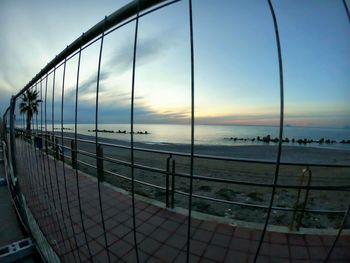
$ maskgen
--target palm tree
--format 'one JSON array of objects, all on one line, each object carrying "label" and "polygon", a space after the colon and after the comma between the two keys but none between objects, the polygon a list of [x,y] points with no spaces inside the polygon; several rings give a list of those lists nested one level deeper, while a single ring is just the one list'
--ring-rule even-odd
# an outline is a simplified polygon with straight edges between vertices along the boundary
[{"label": "palm tree", "polygon": [[31,123],[33,115],[38,113],[39,103],[43,101],[42,100],[38,99],[39,92],[37,91],[32,90],[27,90],[22,96],[22,100],[19,106],[20,112],[22,114],[26,114],[26,129],[29,133],[31,129]]}]

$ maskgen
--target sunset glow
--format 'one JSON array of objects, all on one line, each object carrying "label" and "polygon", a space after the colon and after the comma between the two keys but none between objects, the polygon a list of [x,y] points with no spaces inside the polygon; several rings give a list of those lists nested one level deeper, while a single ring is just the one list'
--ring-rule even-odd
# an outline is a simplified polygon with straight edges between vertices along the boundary
[{"label": "sunset glow", "polygon": [[[240,1],[194,1],[195,115],[197,123],[222,124],[277,125],[279,120],[280,95],[276,46],[271,18],[265,3]],[[350,124],[349,56],[350,52],[350,29],[342,6],[334,1],[311,1],[305,2],[291,1],[276,1],[276,11],[280,25],[284,71],[285,105],[285,122],[292,125],[344,127]],[[136,122],[150,122],[188,123],[191,110],[189,39],[187,6],[185,2],[180,2],[141,18],[136,61],[135,105],[137,114]],[[76,19],[74,12],[62,12],[57,25],[57,15],[48,15],[57,5],[61,6],[69,5],[67,1],[47,5],[41,0],[35,5],[17,1],[6,1],[1,4],[2,40],[0,46],[5,56],[0,65],[1,106],[7,105],[11,94],[16,93],[51,59],[68,44],[102,17],[114,11],[127,2],[116,3],[107,0],[97,7],[91,0],[84,3],[85,20]],[[105,37],[102,60],[99,98],[101,113],[100,122],[123,122],[125,113],[130,111],[130,103],[134,22]],[[90,119],[89,107],[95,107],[99,41],[82,52],[82,63],[79,85],[79,116],[86,121]],[[76,83],[77,57],[68,62],[65,83],[65,109],[73,109]],[[62,71],[62,67],[56,71],[56,97],[61,95]],[[70,3],[70,11],[81,7],[78,3]],[[42,23],[38,11],[45,16],[46,23]],[[22,39],[24,33],[26,41],[24,46]],[[17,20],[14,30],[12,20]]]}]

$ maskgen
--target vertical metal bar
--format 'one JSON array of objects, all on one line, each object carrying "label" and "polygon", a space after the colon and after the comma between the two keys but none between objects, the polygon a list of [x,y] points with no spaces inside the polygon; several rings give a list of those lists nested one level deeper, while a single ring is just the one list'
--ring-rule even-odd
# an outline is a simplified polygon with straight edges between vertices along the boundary
[{"label": "vertical metal bar", "polygon": [[[45,163],[45,160],[42,152],[40,152],[40,165],[42,166],[41,168],[44,174],[45,175],[46,175],[45,166],[44,161]],[[40,98],[41,102],[43,100],[42,93],[42,78],[40,81]],[[41,126],[41,134],[42,132],[42,128],[43,130],[42,123],[43,110],[41,107],[41,122],[40,120]],[[45,118],[46,116],[46,96],[45,98]],[[37,176],[36,175],[38,181],[37,183],[41,182],[40,181],[38,176],[40,175],[38,173]],[[46,78],[46,89],[47,87],[47,76]],[[45,188],[43,186],[43,193],[44,191],[45,193]],[[40,198],[38,195],[37,198]],[[45,195],[44,193],[42,194]],[[46,193],[47,195],[47,192]]]},{"label": "vertical metal bar", "polygon": [[104,170],[103,153],[103,148],[101,144],[98,144],[96,156],[97,158],[97,176],[99,181],[102,182],[104,181]]},{"label": "vertical metal bar", "polygon": [[41,100],[40,105],[40,130],[42,141],[42,148],[43,146],[44,139],[43,134],[43,111],[42,107],[43,103],[42,92],[42,78],[40,81],[40,102]]},{"label": "vertical metal bar", "polygon": [[[32,115],[33,121],[33,127],[32,127],[34,130],[36,124],[36,129],[34,133],[36,135],[34,135],[35,137],[33,138],[37,137],[39,123],[38,122],[37,113],[33,112],[33,117]],[[38,85],[36,82],[35,87],[35,88],[34,92],[37,93],[38,91]],[[34,113],[35,115],[35,124],[34,121]],[[35,140],[33,141],[35,142]],[[35,145],[35,143],[33,144]]]},{"label": "vertical metal bar", "polygon": [[16,169],[17,171],[16,164],[16,152],[15,154],[16,149],[15,142],[16,138],[15,133],[15,121],[16,121],[15,117],[16,113],[15,114],[16,101],[14,97],[11,98],[10,107],[9,117],[10,121],[10,131],[9,129],[10,134],[9,139],[10,139],[9,152],[10,156],[9,157],[12,168],[12,172],[10,168],[10,175],[8,178],[10,182],[9,181],[9,186],[13,185],[15,182],[14,178],[17,174]]},{"label": "vertical metal bar", "polygon": [[[19,144],[16,144],[16,146],[18,154],[18,159],[20,160],[24,160],[24,151],[22,141],[22,129],[19,134],[20,134],[19,139],[20,140],[21,140]],[[28,176],[25,176],[25,178],[22,178],[26,181],[24,182],[25,188],[24,190],[26,193],[29,187],[29,183]],[[20,115],[21,117],[19,122],[22,124],[23,122],[23,117],[24,116]],[[2,144],[2,140],[3,138],[1,136],[3,134],[0,134],[0,140],[0,144]],[[2,123],[0,123],[0,126],[2,126]],[[3,128],[1,127],[0,127],[1,130]],[[1,148],[3,145],[0,146]],[[2,150],[5,151],[5,149]],[[18,130],[17,133],[18,135]],[[17,161],[17,158],[16,159]]]},{"label": "vertical metal bar", "polygon": [[[43,133],[43,124],[44,124],[42,119],[45,117],[45,147],[46,158],[49,153],[48,151],[47,134],[46,120],[47,112],[47,89],[48,81],[48,77],[46,74],[45,83],[45,95],[44,112],[44,117],[42,113],[41,111],[41,133]],[[45,176],[44,178],[45,178],[46,185],[47,187],[46,176],[46,171],[45,160],[45,156],[44,156],[41,151],[41,164],[43,169],[42,170]],[[42,91],[42,84],[40,93],[41,99],[43,102]],[[46,193],[48,196],[48,189],[46,186]]]},{"label": "vertical metal bar", "polygon": [[16,156],[16,152],[15,135],[15,107],[16,103],[14,95],[11,99],[10,106],[9,116],[10,118],[10,144],[11,158],[11,162],[13,170],[14,176],[17,176],[17,168],[15,156]]},{"label": "vertical metal bar", "polygon": [[49,153],[48,149],[49,145],[48,139],[49,140],[47,128],[47,92],[48,80],[48,76],[46,76],[45,81],[46,79],[45,84],[45,99],[44,108],[45,106],[44,110],[45,122],[44,121],[45,129],[45,137],[46,151],[46,155],[50,154]]},{"label": "vertical metal bar", "polygon": [[[86,244],[88,249],[89,255],[90,260],[93,261],[93,260],[89,244],[87,238],[86,233],[82,211],[80,194],[79,179],[78,170],[76,166],[75,171],[76,182],[77,190],[78,200],[80,219],[81,219],[82,227],[83,232]],[[80,68],[81,58],[82,46],[80,46],[78,58],[77,75],[76,81],[75,98],[75,121],[74,125],[75,129],[74,135],[75,143],[77,142],[77,120],[78,100],[78,94],[79,82]],[[82,38],[83,40],[84,35],[83,33]]]},{"label": "vertical metal bar", "polygon": [[59,148],[59,160],[62,161],[63,161],[64,157],[64,149],[59,142],[60,137],[58,136],[56,137],[57,141],[56,143],[58,148]]},{"label": "vertical metal bar", "polygon": [[48,145],[49,147],[48,142],[48,136],[46,132],[45,133],[44,137],[45,139],[45,150],[46,156],[48,153]]},{"label": "vertical metal bar", "polygon": [[189,262],[190,247],[190,243],[191,237],[190,238],[191,228],[192,203],[193,182],[194,158],[194,156],[193,158],[194,152],[194,111],[195,107],[194,102],[195,102],[194,97],[195,96],[194,91],[194,52],[193,29],[193,25],[192,4],[192,0],[189,0],[189,22],[190,32],[191,66],[191,146],[190,169],[190,175],[189,198],[188,218],[187,241],[187,246],[186,261]]},{"label": "vertical metal bar", "polygon": [[[32,165],[32,171],[36,168],[36,173],[34,170],[34,172],[37,182],[36,184],[38,185],[39,189],[37,197],[38,201],[39,199],[41,213],[45,213],[47,211],[51,210],[50,207],[51,203],[47,201],[49,200],[48,195],[48,188],[46,180],[46,174],[45,169],[39,168],[39,164],[38,157],[36,153],[35,147],[30,143],[31,152],[31,156],[30,161]],[[47,222],[45,222],[47,229],[50,233],[51,234],[57,230],[54,227],[51,223],[48,217],[48,214],[43,214],[45,215],[41,218]],[[40,165],[43,165],[43,159],[39,157],[40,161]],[[35,84],[35,88],[37,88],[37,84]],[[36,121],[37,126],[38,126],[38,122]],[[31,137],[31,132],[29,132],[29,133]],[[34,163],[34,159],[35,157],[35,161]],[[50,228],[51,225],[51,230]]]},{"label": "vertical metal bar", "polygon": [[[12,169],[13,175],[12,175],[15,180],[14,185],[14,189],[15,195],[19,195],[20,193],[20,189],[19,184],[17,179],[18,173],[17,167],[16,152],[15,123],[16,120],[15,115],[15,108],[16,102],[15,97],[11,97],[10,110],[10,143],[11,159]],[[27,215],[22,211],[21,207],[19,207],[23,216]]]},{"label": "vertical metal bar", "polygon": [[[42,180],[40,180],[39,168],[37,164],[36,167],[36,173],[34,170],[35,163],[33,161],[34,158],[33,153],[33,148],[31,144],[31,140],[27,143],[28,155],[28,166],[31,176],[35,182],[34,181],[34,185],[38,186],[36,188],[36,196],[35,200],[40,200],[38,206],[37,204],[38,210],[36,211],[40,211],[44,222],[44,219],[47,219],[43,212],[41,212],[46,210],[43,206],[41,200],[41,195],[45,197],[45,194],[44,185]],[[28,136],[28,134],[26,134],[26,139]],[[35,158],[37,159],[37,157],[35,154]],[[30,132],[28,132],[29,134],[30,136]],[[28,91],[30,90],[29,88]]]},{"label": "vertical metal bar", "polygon": [[[34,153],[36,162],[35,167],[36,165],[36,175],[38,182],[40,182],[40,178],[43,177],[39,175],[43,175],[42,174],[39,168],[39,162],[40,161],[41,164],[41,161],[40,156],[39,158],[40,160],[38,161],[38,155],[36,154],[35,147],[34,148]],[[38,118],[36,118],[36,122],[37,128],[38,130]],[[41,178],[43,189],[45,192],[44,187],[43,178],[42,180]],[[37,85],[35,85],[35,91],[37,91]],[[31,160],[31,163],[33,163],[33,160]]]},{"label": "vertical metal bar", "polygon": [[[100,183],[103,173],[103,154],[101,145],[98,145],[98,117],[99,95],[100,74],[102,55],[103,48],[104,34],[104,30],[102,34],[99,55],[98,67],[97,76],[96,96],[95,115],[95,135],[96,153],[98,172],[97,170],[97,175],[98,193],[100,210],[102,226],[103,228],[104,239],[107,252],[108,260],[108,262],[111,262],[109,248],[107,240],[106,230],[105,225],[103,211],[101,195]],[[105,17],[105,25],[106,23],[107,17]],[[98,155],[102,152],[102,156]],[[98,168],[102,168],[102,172],[100,169]]]},{"label": "vertical metal bar", "polygon": [[269,205],[262,233],[254,259],[254,262],[256,262],[264,239],[268,224],[272,209],[272,207],[276,190],[276,186],[278,179],[282,147],[283,132],[284,114],[284,92],[283,71],[283,67],[280,40],[277,21],[274,10],[271,0],[267,0],[272,17],[273,21],[274,28],[277,47],[278,55],[279,70],[280,90],[280,111],[279,136],[278,149],[276,163],[275,172],[273,180],[273,185],[270,198]]},{"label": "vertical metal bar", "polygon": [[175,164],[176,164],[175,160],[172,160],[172,184],[171,199],[172,208],[174,208],[175,196],[175,176],[176,168]]},{"label": "vertical metal bar", "polygon": [[350,13],[349,8],[346,2],[346,0],[343,0],[344,7],[347,14],[347,16],[350,23]]},{"label": "vertical metal bar", "polygon": [[[25,224],[24,228],[28,231],[29,230],[30,231],[28,227],[28,220],[27,215],[23,208],[21,200],[23,199],[17,197],[24,193],[22,193],[20,184],[19,183],[18,173],[17,162],[17,146],[15,133],[16,119],[16,115],[15,111],[16,105],[16,99],[12,96],[10,107],[11,107],[10,112],[10,130],[12,134],[13,135],[10,134],[11,138],[10,147],[13,147],[11,151],[11,157],[13,176],[15,180],[13,188],[14,194],[16,196],[14,196],[17,200],[16,205],[22,217]],[[2,138],[0,138],[0,143],[2,143]],[[4,147],[2,151],[5,151]]]},{"label": "vertical metal bar", "polygon": [[350,209],[350,204],[349,204],[343,218],[342,223],[339,229],[336,237],[330,249],[327,254],[326,258],[325,258],[324,262],[327,262],[329,259],[331,255],[333,250],[334,250],[335,246],[339,239],[341,235],[343,229],[344,229],[346,222]]},{"label": "vertical metal bar", "polygon": [[[65,160],[63,157],[62,164],[62,168],[64,184],[65,193],[66,197],[66,201],[69,219],[73,234],[74,240],[76,247],[79,260],[79,262],[83,262],[80,254],[80,250],[78,249],[78,245],[75,230],[73,224],[72,215],[71,217],[70,203],[68,197],[67,182],[66,177],[65,164]],[[64,145],[63,136],[63,118],[64,100],[65,80],[67,58],[65,58],[63,68],[63,72],[62,89],[61,108],[61,130],[62,150]],[[74,257],[75,259],[75,255],[74,253]],[[74,142],[73,139],[72,142]]]},{"label": "vertical metal bar", "polygon": [[58,157],[58,151],[56,143],[56,137],[54,133],[55,132],[50,132],[52,133],[52,137],[53,151],[53,155],[56,160]]},{"label": "vertical metal bar", "polygon": [[54,135],[49,131],[48,130],[49,136],[49,146],[51,147],[50,151],[51,150],[50,152],[52,156],[55,156],[54,141]]},{"label": "vertical metal bar", "polygon": [[[62,216],[63,226],[66,232],[67,238],[68,236],[67,226],[64,217],[62,201],[60,188],[57,171],[57,165],[55,157],[53,160],[54,164],[54,168],[56,179],[58,197],[60,205],[61,214]],[[55,135],[55,126],[54,128],[55,120],[55,89],[56,73],[56,69],[55,67],[53,74],[53,78],[52,97],[52,127],[52,133]],[[56,218],[58,219],[58,225],[60,229],[61,234],[63,238],[63,235],[62,230],[60,226],[58,217],[56,204],[55,200],[55,196],[52,191],[53,196],[53,200],[56,214]],[[56,152],[56,158],[59,159],[58,148],[59,150],[58,141],[58,137],[55,136],[55,137],[54,141]],[[71,240],[68,241],[71,251],[73,251],[73,246],[72,248]],[[64,246],[67,252],[67,248],[65,240],[66,238],[63,239]],[[75,262],[76,262],[75,256],[74,258]]]},{"label": "vertical metal bar", "polygon": [[58,161],[60,154],[59,156],[59,152],[58,139],[54,134],[54,138],[53,142],[54,140],[55,158],[54,157],[55,161],[57,159]]},{"label": "vertical metal bar", "polygon": [[306,207],[310,190],[310,188],[309,188],[311,184],[312,174],[311,169],[310,171],[308,167],[307,169],[308,173],[308,177],[307,186],[306,193],[304,199],[303,205],[299,215],[296,227],[297,230],[299,230],[304,214]]},{"label": "vertical metal bar", "polygon": [[72,168],[75,169],[77,168],[77,145],[75,141],[73,140],[71,140],[71,154],[72,164]]},{"label": "vertical metal bar", "polygon": [[[21,131],[19,138],[22,141],[18,144],[16,144],[18,151],[17,150],[19,160],[20,160],[23,162],[27,162],[25,161],[24,148],[25,148],[23,143],[22,142],[23,139],[22,130]],[[31,188],[32,184],[30,180],[30,178],[28,178],[28,174],[26,174],[24,180],[25,178],[25,181],[23,185],[25,186],[25,189],[23,189],[25,192],[25,196],[31,196],[32,193]],[[19,121],[21,122],[21,126],[24,122],[24,117],[21,113],[21,117]],[[5,151],[4,147],[3,146],[3,151]],[[5,138],[0,138],[3,139]],[[2,144],[2,141],[1,142]]]},{"label": "vertical metal bar", "polygon": [[169,181],[170,171],[170,167],[171,153],[170,156],[167,158],[166,163],[166,207],[167,207],[171,206],[169,204]]},{"label": "vertical metal bar", "polygon": [[[53,187],[52,178],[51,167],[48,154],[46,157],[48,173],[45,172],[45,165],[43,162],[44,173],[41,173],[44,179],[47,191],[47,195],[49,207],[50,207],[53,211],[50,216],[53,217],[55,216],[57,223],[58,224],[53,223],[54,227],[55,235],[58,231],[60,235],[62,240],[64,240],[64,236],[61,227],[59,223],[59,217],[58,217],[56,204],[54,192]],[[47,92],[48,82],[48,75],[46,79],[45,98],[45,129],[47,132],[47,114],[46,110],[47,106],[47,96],[48,90]],[[51,198],[50,199],[50,194],[48,189],[47,176],[49,177],[49,181],[51,194]],[[53,79],[53,89],[54,91],[55,77],[55,70],[54,68]],[[67,248],[65,243],[65,241],[63,246],[66,252]],[[52,96],[52,102],[53,100],[53,94]],[[52,204],[53,205],[53,209],[52,208]],[[53,104],[52,107],[53,109]]]},{"label": "vertical metal bar", "polygon": [[138,34],[139,12],[139,0],[137,0],[137,12],[135,26],[134,44],[133,53],[132,77],[131,104],[131,114],[130,118],[131,132],[130,134],[131,138],[130,146],[131,144],[131,177],[132,203],[133,225],[133,229],[134,245],[136,253],[136,259],[138,263],[139,261],[139,256],[138,251],[136,231],[135,204],[135,198],[134,165],[134,107],[135,85],[135,76],[136,62],[137,42]]}]

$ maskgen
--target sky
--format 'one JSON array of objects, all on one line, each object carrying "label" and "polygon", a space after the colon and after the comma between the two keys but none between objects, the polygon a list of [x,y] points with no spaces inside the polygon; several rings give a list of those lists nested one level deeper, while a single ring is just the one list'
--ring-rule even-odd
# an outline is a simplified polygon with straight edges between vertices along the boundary
[{"label": "sky", "polygon": [[[201,124],[228,124],[277,125],[279,117],[279,77],[277,52],[272,17],[266,1],[255,0],[216,1],[212,0],[193,0],[195,111],[195,122]],[[279,26],[283,61],[285,96],[285,123],[290,125],[339,127],[350,126],[350,24],[341,0],[287,0],[273,2]],[[1,0],[0,6],[0,48],[2,55],[0,62],[0,113],[8,107],[10,97],[22,88],[52,59],[85,31],[108,15],[130,2],[118,0],[85,1]],[[191,76],[188,1],[182,1],[143,17],[139,21],[135,82],[135,123],[189,123],[191,111]],[[101,123],[128,123],[130,119],[130,109],[133,45],[135,22],[131,23],[105,36],[102,54],[98,118]],[[79,85],[78,122],[93,123],[95,119],[96,83],[99,50],[101,42],[97,41],[82,52]],[[62,91],[63,66],[55,71],[55,83],[52,74],[47,78],[48,90],[45,94],[46,79],[35,86],[46,100],[42,107],[51,118],[60,119]],[[78,56],[67,61],[64,94],[64,122],[72,122],[74,118],[75,89]],[[52,103],[55,107],[52,114]]]}]

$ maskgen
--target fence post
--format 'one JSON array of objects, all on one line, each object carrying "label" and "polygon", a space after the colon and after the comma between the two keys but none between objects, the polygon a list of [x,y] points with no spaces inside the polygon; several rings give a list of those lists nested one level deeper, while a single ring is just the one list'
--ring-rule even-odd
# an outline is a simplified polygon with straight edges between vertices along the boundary
[{"label": "fence post", "polygon": [[46,132],[46,140],[47,154],[49,153],[49,148],[51,147],[50,144],[50,137],[49,132]]},{"label": "fence post", "polygon": [[174,208],[175,196],[175,171],[176,173],[175,165],[175,161],[173,158],[172,163],[172,169],[171,190],[171,207]]},{"label": "fence post", "polygon": [[[292,219],[291,223],[289,227],[290,230],[294,230],[294,225],[296,221],[298,221],[297,219],[299,207],[299,203],[301,192],[301,188],[298,188],[298,191],[296,200],[294,205],[294,209],[292,217]],[[303,184],[305,174],[307,170],[303,168],[301,176],[299,183],[299,187],[301,187]]]},{"label": "fence post", "polygon": [[50,136],[51,140],[50,138],[51,144],[52,153],[54,156],[55,152],[55,142],[54,137],[55,139],[54,134],[53,134]]},{"label": "fence post", "polygon": [[59,151],[58,139],[57,137],[53,135],[54,136],[53,139],[54,144],[55,156],[56,159],[59,159],[60,156]]},{"label": "fence post", "polygon": [[170,168],[170,161],[172,157],[172,154],[169,154],[171,155],[167,158],[166,167],[166,207],[169,207],[169,184]]},{"label": "fence post", "polygon": [[96,157],[97,159],[97,175],[100,181],[103,182],[104,180],[104,171],[103,154],[103,149],[102,145],[98,144],[97,149]]},{"label": "fence post", "polygon": [[61,161],[64,161],[64,156],[65,158],[64,154],[65,150],[64,139],[62,139],[61,144],[60,148],[61,146]]},{"label": "fence post", "polygon": [[71,154],[72,164],[72,168],[75,169],[77,168],[77,146],[75,142],[75,140],[71,140]]},{"label": "fence post", "polygon": [[45,133],[45,137],[44,135],[45,141],[45,152],[48,156],[48,136],[46,131]]},{"label": "fence post", "polygon": [[303,217],[305,212],[306,206],[308,199],[309,192],[310,190],[309,188],[311,183],[312,171],[307,166],[308,177],[307,186],[306,193],[304,198],[304,202],[303,203],[302,208],[299,215],[297,219],[296,226],[296,230],[299,230]]},{"label": "fence post", "polygon": [[33,134],[31,130],[28,131],[29,144],[32,145],[33,145],[34,140],[33,139]]}]

